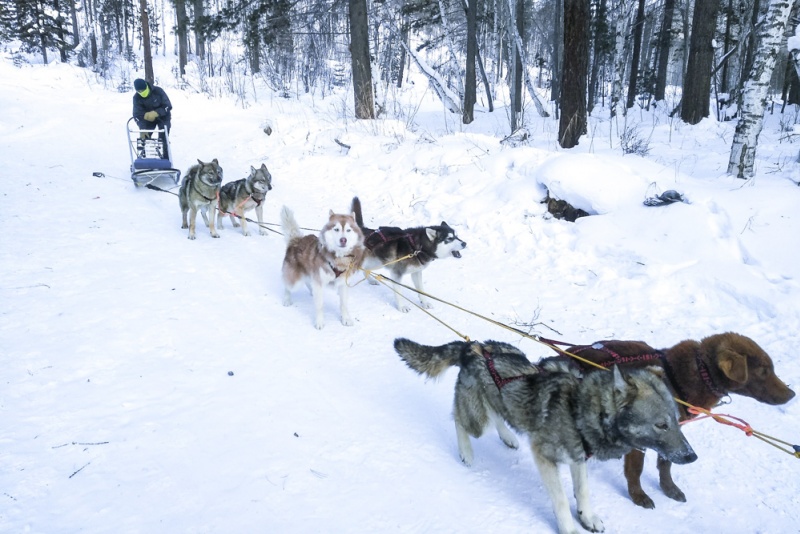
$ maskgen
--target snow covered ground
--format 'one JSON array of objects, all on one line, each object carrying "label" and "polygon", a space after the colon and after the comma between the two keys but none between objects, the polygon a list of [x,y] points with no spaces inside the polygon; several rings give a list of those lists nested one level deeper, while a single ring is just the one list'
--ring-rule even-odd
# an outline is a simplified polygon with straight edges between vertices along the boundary
[{"label": "snow covered ground", "polygon": [[[14,67],[5,56],[0,63],[0,154],[3,164],[0,255],[0,531],[44,533],[445,532],[550,532],[556,528],[551,506],[526,447],[509,451],[492,432],[475,442],[475,466],[466,469],[458,460],[451,410],[454,369],[438,382],[426,382],[405,367],[391,348],[395,336],[438,345],[458,337],[417,309],[400,314],[388,289],[359,283],[351,291],[352,328],[340,325],[335,293],[326,294],[326,328],[313,329],[311,296],[297,291],[293,307],[283,308],[280,271],[285,243],[280,235],[244,237],[227,222],[217,240],[200,223],[197,241],[187,240],[176,196],[132,186],[125,132],[133,92],[120,93],[87,71],[61,64]],[[800,289],[798,144],[779,125],[795,116],[767,115],[755,179],[745,182],[725,175],[734,123],[705,122],[691,128],[658,112],[631,111],[628,124],[651,142],[648,156],[622,155],[617,134],[624,124],[596,118],[578,148],[565,152],[556,146],[557,121],[529,116],[531,142],[517,149],[500,143],[507,131],[505,110],[481,111],[469,127],[444,111],[422,81],[386,98],[401,118],[352,121],[350,93],[282,99],[261,87],[244,108],[233,100],[178,90],[165,64],[157,66],[157,79],[173,99],[173,159],[180,169],[218,157],[228,181],[245,177],[251,165],[267,164],[274,178],[264,217],[275,224],[282,204],[292,207],[302,227],[320,228],[330,208],[342,212],[358,194],[368,225],[413,226],[447,221],[468,244],[462,259],[438,261],[424,274],[429,293],[502,322],[574,344],[606,339],[641,339],[658,348],[728,330],[751,336],[772,355],[780,377],[796,389],[800,381]],[[657,504],[654,510],[639,509],[628,500],[621,461],[589,464],[594,506],[610,533],[800,533],[800,460],[730,428],[704,420],[684,429],[700,460],[673,470],[689,502],[672,502],[659,491],[654,455],[649,453],[642,484]],[[744,418],[757,430],[800,444],[800,403],[775,407],[734,396],[720,411]],[[545,347],[441,303],[433,310],[436,316],[472,339],[497,339],[516,344],[534,360],[553,354]],[[569,223],[546,216],[543,187],[596,215]],[[645,208],[645,197],[673,188],[690,202]]]}]

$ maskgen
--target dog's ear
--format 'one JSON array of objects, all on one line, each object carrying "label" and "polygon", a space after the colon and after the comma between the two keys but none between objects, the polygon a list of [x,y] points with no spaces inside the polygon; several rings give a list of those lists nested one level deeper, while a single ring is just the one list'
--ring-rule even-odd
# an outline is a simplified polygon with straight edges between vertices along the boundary
[{"label": "dog's ear", "polygon": [[726,349],[722,349],[718,355],[717,363],[718,367],[726,377],[735,382],[741,384],[746,383],[748,379],[747,357],[741,354]]},{"label": "dog's ear", "polygon": [[199,158],[197,160],[200,165],[205,165],[204,161],[203,163]]},{"label": "dog's ear", "polygon": [[216,159],[215,157],[212,161],[213,164],[217,166],[219,165],[217,157]]},{"label": "dog's ear", "polygon": [[329,209],[329,218],[334,216],[335,214],[333,210],[331,209]]},{"label": "dog's ear", "polygon": [[435,241],[437,234],[436,230],[434,228],[428,227],[424,230],[426,230],[426,234],[429,240],[431,241]]},{"label": "dog's ear", "polygon": [[[256,169],[251,165],[250,167],[251,169],[251,173],[255,173]],[[263,167],[263,164],[262,165]]]},{"label": "dog's ear", "polygon": [[266,165],[263,163],[262,162],[261,168],[264,170],[268,172]]},{"label": "dog's ear", "polygon": [[612,366],[613,377],[613,381],[614,391],[626,397],[632,387],[636,388],[626,379],[626,378],[621,371],[617,365]]}]

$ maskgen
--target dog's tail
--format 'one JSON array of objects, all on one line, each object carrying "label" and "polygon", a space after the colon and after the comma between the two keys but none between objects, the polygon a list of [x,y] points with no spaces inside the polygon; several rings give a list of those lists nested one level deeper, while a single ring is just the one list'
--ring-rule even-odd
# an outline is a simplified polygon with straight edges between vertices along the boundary
[{"label": "dog's tail", "polygon": [[452,366],[460,366],[462,355],[468,343],[457,341],[436,347],[423,345],[404,338],[397,338],[394,342],[394,347],[396,351],[409,367],[418,373],[429,377],[436,378]]},{"label": "dog's tail", "polygon": [[299,226],[296,221],[293,212],[287,206],[283,206],[280,216],[282,231],[287,244],[293,239],[304,236]]},{"label": "dog's tail", "polygon": [[364,227],[362,212],[361,204],[359,199],[357,196],[352,199],[350,212],[352,213],[358,226],[363,229]]}]

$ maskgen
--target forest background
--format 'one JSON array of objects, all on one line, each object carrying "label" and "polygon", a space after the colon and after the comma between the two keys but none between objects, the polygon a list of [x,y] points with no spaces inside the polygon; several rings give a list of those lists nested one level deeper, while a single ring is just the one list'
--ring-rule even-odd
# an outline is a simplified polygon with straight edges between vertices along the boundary
[{"label": "forest background", "polygon": [[[73,60],[115,82],[121,92],[130,90],[133,76],[140,71],[153,84],[152,54],[166,55],[167,33],[172,33],[176,62],[172,74],[181,85],[196,79],[196,90],[212,94],[224,91],[237,95],[245,106],[251,89],[248,76],[258,77],[287,97],[299,93],[330,94],[336,87],[350,86],[354,96],[353,114],[362,120],[399,113],[391,108],[391,87],[401,88],[408,65],[413,62],[427,77],[448,111],[461,114],[466,125],[474,120],[475,104],[491,112],[499,92],[508,92],[509,138],[526,138],[526,112],[559,120],[558,142],[562,148],[574,147],[588,131],[588,114],[627,115],[629,109],[663,105],[687,124],[696,124],[713,112],[718,120],[739,120],[727,171],[741,178],[751,177],[766,103],[778,100],[783,106],[800,102],[798,48],[789,38],[797,24],[798,3],[790,0],[484,0],[375,0],[320,1],[256,0],[237,1],[179,0],[3,0],[0,15],[0,38],[21,53],[38,52],[46,64],[55,51],[62,62]],[[626,151],[643,151],[648,143],[624,121],[612,123]]]}]

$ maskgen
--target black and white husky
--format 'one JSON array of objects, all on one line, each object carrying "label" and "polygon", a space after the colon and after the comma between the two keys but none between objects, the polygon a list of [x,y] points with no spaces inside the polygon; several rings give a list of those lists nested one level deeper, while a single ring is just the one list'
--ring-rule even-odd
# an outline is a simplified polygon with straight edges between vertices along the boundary
[{"label": "black and white husky", "polygon": [[[364,226],[360,200],[354,196],[351,205],[351,210],[358,225],[364,234],[364,244],[367,249],[363,269],[372,270],[384,267],[389,270],[394,280],[400,282],[404,274],[410,274],[415,287],[419,292],[419,300],[423,308],[431,308],[431,303],[423,293],[422,271],[435,260],[450,257],[461,258],[461,251],[468,245],[458,237],[453,229],[443,220],[440,225],[406,228],[380,226],[376,229],[371,229]],[[396,307],[403,312],[409,312],[409,306],[403,303],[399,292],[395,292]]]},{"label": "black and white husky", "polygon": [[272,177],[264,163],[257,169],[251,166],[249,176],[226,184],[221,189],[219,195],[219,212],[217,218],[217,224],[219,228],[223,228],[223,221],[225,214],[229,215],[233,226],[238,227],[240,222],[236,219],[241,219],[242,232],[244,236],[249,236],[245,214],[249,210],[255,209],[259,226],[259,235],[268,235],[263,223],[263,204],[266,195],[272,188],[271,181]]}]

